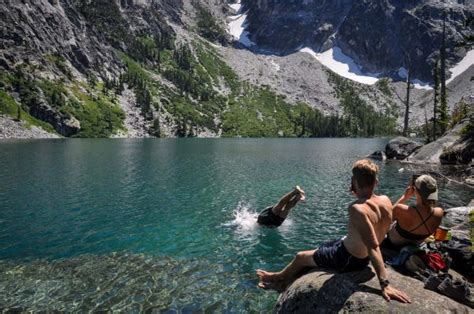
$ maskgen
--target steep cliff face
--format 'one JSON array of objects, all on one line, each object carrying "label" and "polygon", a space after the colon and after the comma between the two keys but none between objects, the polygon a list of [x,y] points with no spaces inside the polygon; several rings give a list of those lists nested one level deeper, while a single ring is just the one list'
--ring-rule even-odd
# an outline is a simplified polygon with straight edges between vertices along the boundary
[{"label": "steep cliff face", "polygon": [[[123,129],[124,114],[112,90],[124,89],[124,84],[132,84],[119,79],[127,72],[126,56],[145,62],[153,62],[153,55],[160,49],[164,50],[173,47],[175,34],[169,23],[180,23],[179,16],[182,5],[181,1],[162,0],[158,1],[138,0],[60,0],[18,1],[6,0],[0,8],[1,29],[0,36],[0,87],[6,91],[1,94],[0,113],[12,113],[12,108],[5,105],[15,100],[19,104],[18,115],[22,110],[27,117],[31,116],[32,121],[45,122],[51,125],[56,132],[64,136],[111,136]],[[148,132],[152,125],[153,109],[145,113],[149,118],[145,124],[138,127]],[[142,109],[138,105],[137,112]]]},{"label": "steep cliff face", "polygon": [[107,92],[100,95],[102,84],[108,91],[127,69],[123,59],[124,53],[146,62],[155,46],[164,49],[172,46],[175,34],[167,21],[179,23],[179,13],[182,5],[181,1],[123,0],[63,0],[13,1],[7,0],[0,7],[0,17],[2,21],[0,37],[0,85],[7,91],[1,95],[3,106],[14,98],[20,105],[20,110],[36,119],[48,123],[62,136],[87,136],[110,136],[122,127],[123,114],[115,100],[115,96]]},{"label": "steep cliff face", "polygon": [[5,4],[0,7],[0,17],[3,21],[0,42],[0,65],[5,69],[10,70],[20,63],[29,62],[37,62],[45,66],[49,66],[46,56],[51,55],[60,56],[71,62],[75,69],[82,73],[91,70],[97,72],[108,71],[116,74],[121,66],[114,48],[124,51],[132,50],[135,37],[141,34],[149,35],[161,40],[169,40],[173,35],[172,29],[167,25],[164,19],[164,12],[176,22],[179,18],[180,1],[122,0],[106,1],[58,0],[20,1],[7,0]]},{"label": "steep cliff face", "polygon": [[394,74],[402,67],[409,68],[414,76],[425,81],[431,81],[433,65],[438,57],[442,39],[443,16],[446,12],[446,42],[448,65],[454,64],[464,57],[473,44],[474,32],[473,26],[474,6],[470,1],[445,2],[425,0],[408,1],[388,0],[366,1],[340,0],[334,1],[316,0],[283,1],[273,0],[242,0],[248,13],[248,30],[253,41],[262,48],[285,54],[307,46],[317,51],[323,51],[337,45],[348,55],[358,62],[368,72]]}]

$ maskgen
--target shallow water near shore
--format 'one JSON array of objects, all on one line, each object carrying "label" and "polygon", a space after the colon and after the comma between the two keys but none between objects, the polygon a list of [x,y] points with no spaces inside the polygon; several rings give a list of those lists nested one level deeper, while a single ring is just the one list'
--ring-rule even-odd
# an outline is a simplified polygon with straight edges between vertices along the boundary
[{"label": "shallow water near shore", "polygon": [[[74,140],[0,141],[0,308],[44,310],[97,310],[111,308],[118,310],[140,310],[153,309],[167,312],[205,310],[212,312],[271,311],[277,294],[256,290],[255,268],[278,270],[291,260],[297,250],[313,248],[325,241],[344,235],[347,216],[346,208],[352,198],[349,192],[352,162],[384,147],[388,139],[148,139],[144,140]],[[306,190],[307,201],[299,204],[279,229],[262,228],[255,224],[256,214],[298,184]],[[394,201],[401,195],[412,173],[396,164],[385,164],[381,166],[379,193],[387,194]],[[440,204],[446,208],[466,205],[473,192],[455,186],[441,185]]]}]

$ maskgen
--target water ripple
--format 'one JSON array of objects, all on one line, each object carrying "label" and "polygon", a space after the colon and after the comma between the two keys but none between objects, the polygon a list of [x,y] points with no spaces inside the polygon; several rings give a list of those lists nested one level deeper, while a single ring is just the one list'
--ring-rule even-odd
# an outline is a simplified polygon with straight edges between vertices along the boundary
[{"label": "water ripple", "polygon": [[[349,190],[351,165],[357,159],[383,147],[385,139],[235,139],[195,140],[119,140],[7,141],[0,144],[0,260],[30,262],[37,266],[24,269],[49,269],[49,264],[65,268],[67,263],[90,265],[89,258],[75,259],[79,255],[92,254],[91,261],[98,262],[94,256],[114,252],[144,253],[150,256],[168,256],[183,263],[169,262],[170,267],[151,282],[140,273],[131,271],[125,277],[128,281],[144,285],[126,298],[117,298],[118,289],[127,282],[118,277],[121,267],[104,280],[113,288],[99,295],[93,290],[76,290],[91,296],[82,302],[74,297],[75,288],[63,296],[69,303],[56,309],[100,309],[108,304],[117,309],[141,310],[145,304],[159,304],[162,311],[192,311],[201,306],[212,311],[249,308],[269,312],[272,296],[253,293],[255,268],[280,269],[291,260],[297,251],[312,248],[332,238],[341,236],[346,232],[347,206],[353,200]],[[255,223],[256,215],[266,207],[277,202],[279,198],[298,184],[306,190],[307,201],[297,205],[283,225],[278,229],[262,228]],[[377,190],[396,200],[403,192],[412,170],[399,173],[397,165],[381,164],[380,185]],[[55,288],[57,277],[48,278],[44,272],[42,293],[22,289],[23,302],[41,310],[48,294],[57,295],[63,293]],[[441,206],[461,206],[470,200],[471,192],[441,184]],[[183,272],[188,277],[194,299],[187,296],[171,272]],[[149,292],[159,280],[174,282],[161,291]],[[214,284],[213,275],[230,272],[230,279]],[[0,306],[23,306],[9,299],[12,303],[4,303]],[[196,266],[192,259],[198,259],[208,266]],[[127,258],[117,257],[119,263],[130,264]],[[34,264],[37,259],[51,260],[42,264]],[[20,288],[10,282],[9,287],[18,292]],[[53,261],[67,258],[64,265]],[[217,270],[209,271],[209,264]],[[249,301],[242,297],[249,293]]]}]

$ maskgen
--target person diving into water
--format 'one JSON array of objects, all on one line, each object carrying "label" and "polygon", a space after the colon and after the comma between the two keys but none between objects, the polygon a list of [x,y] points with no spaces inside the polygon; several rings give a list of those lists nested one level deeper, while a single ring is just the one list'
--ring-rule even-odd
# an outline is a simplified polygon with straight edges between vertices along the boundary
[{"label": "person diving into water", "polygon": [[297,185],[294,190],[288,193],[282,197],[276,205],[269,206],[260,213],[257,219],[258,224],[270,227],[279,227],[285,220],[290,212],[296,205],[300,201],[305,201],[305,192]]}]

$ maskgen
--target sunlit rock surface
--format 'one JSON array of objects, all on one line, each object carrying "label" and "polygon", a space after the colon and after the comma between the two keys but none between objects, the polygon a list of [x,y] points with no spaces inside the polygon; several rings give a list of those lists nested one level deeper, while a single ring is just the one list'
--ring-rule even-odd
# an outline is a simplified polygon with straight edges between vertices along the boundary
[{"label": "sunlit rock surface", "polygon": [[412,300],[412,304],[403,304],[395,301],[387,302],[381,295],[377,277],[369,267],[365,271],[340,274],[334,274],[322,271],[315,271],[303,276],[294,282],[279,298],[275,308],[275,313],[333,313],[340,312],[401,313],[449,313],[453,312],[460,313],[469,313],[469,308],[435,292],[424,289],[422,281],[402,275],[388,268],[388,275],[392,285],[406,292]]}]

